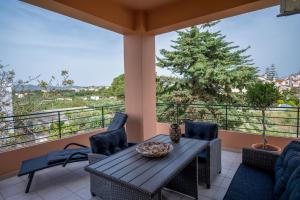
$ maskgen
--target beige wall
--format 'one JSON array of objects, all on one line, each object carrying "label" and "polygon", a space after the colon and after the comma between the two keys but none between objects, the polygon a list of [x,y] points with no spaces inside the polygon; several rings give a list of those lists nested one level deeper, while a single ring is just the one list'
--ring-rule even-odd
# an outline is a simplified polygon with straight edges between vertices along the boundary
[{"label": "beige wall", "polygon": [[42,155],[44,155],[51,151],[64,149],[65,145],[66,145],[72,142],[74,142],[89,146],[89,137],[94,134],[100,132],[104,131],[104,129],[100,129],[96,131],[95,131],[66,138],[59,140],[55,140],[48,142],[33,145],[29,147],[21,148],[1,153],[0,154],[0,177],[2,176],[6,176],[17,172],[20,169],[21,163],[24,159],[25,160]]}]

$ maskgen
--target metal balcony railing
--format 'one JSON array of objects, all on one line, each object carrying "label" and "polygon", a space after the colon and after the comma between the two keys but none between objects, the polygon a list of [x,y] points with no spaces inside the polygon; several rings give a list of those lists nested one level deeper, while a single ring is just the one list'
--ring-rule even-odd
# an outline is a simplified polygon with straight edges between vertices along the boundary
[{"label": "metal balcony railing", "polygon": [[[238,131],[250,133],[262,133],[262,116],[261,111],[248,106],[238,105],[217,105],[195,104],[175,104],[157,103],[157,116],[158,122],[168,122],[182,124],[187,119],[206,121],[218,123],[220,129]],[[299,137],[299,107],[272,107],[267,110],[265,120],[267,127],[266,134],[268,135],[288,137]]]},{"label": "metal balcony railing", "polygon": [[93,130],[106,127],[109,124],[113,117],[115,112],[119,111],[124,112],[124,105],[113,105],[109,106],[91,107],[60,110],[56,111],[32,113],[31,114],[0,117],[0,151],[2,151],[16,147],[29,145],[33,143],[38,143],[56,139],[60,139],[68,136],[84,132],[84,131]]},{"label": "metal balcony railing", "polygon": [[[87,131],[106,127],[111,121],[115,112],[119,111],[124,112],[125,108],[123,104],[117,105],[71,109],[46,112],[33,113],[25,115],[10,116],[0,117],[0,151],[28,145],[66,137]],[[258,134],[262,132],[262,117],[261,112],[248,106],[226,105],[185,104],[157,103],[157,118],[158,122],[165,122],[182,124],[187,119],[215,122],[219,124],[220,129],[238,131]],[[300,107],[273,107],[268,110],[265,119],[267,126],[266,135],[289,137],[299,137],[299,121]]]}]

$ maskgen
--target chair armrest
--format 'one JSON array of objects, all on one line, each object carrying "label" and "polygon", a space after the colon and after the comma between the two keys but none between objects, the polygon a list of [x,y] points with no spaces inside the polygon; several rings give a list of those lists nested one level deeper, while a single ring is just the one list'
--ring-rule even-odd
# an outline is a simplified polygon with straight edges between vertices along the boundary
[{"label": "chair armrest", "polygon": [[211,163],[212,163],[218,162],[218,164],[221,164],[221,139],[219,138],[215,138],[217,139],[214,139],[210,141],[209,140],[208,148],[207,146],[208,150],[209,157],[208,157]]},{"label": "chair armrest", "polygon": [[208,144],[211,148],[212,147],[220,146],[221,142],[221,139],[220,138],[216,138],[214,139],[208,142],[210,143]]},{"label": "chair armrest", "polygon": [[273,152],[263,151],[265,150],[260,150],[249,148],[243,148],[242,153],[242,163],[249,166],[258,168],[270,171],[273,170],[277,159],[279,156],[279,154]]},{"label": "chair armrest", "polygon": [[66,149],[70,146],[72,145],[81,147],[85,148],[89,148],[86,146],[81,144],[75,143],[70,143],[68,144],[63,148]]},{"label": "chair armrest", "polygon": [[129,142],[128,143],[128,147],[134,146],[135,145],[139,143]]},{"label": "chair armrest", "polygon": [[108,156],[102,154],[98,154],[93,153],[89,154],[88,155],[88,159],[90,164],[92,164],[102,160],[108,157]]}]

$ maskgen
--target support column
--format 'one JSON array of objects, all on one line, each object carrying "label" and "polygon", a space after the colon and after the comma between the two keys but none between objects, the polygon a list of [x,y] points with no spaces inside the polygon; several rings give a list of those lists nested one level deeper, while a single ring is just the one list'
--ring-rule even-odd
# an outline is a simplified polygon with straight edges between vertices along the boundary
[{"label": "support column", "polygon": [[145,35],[141,33],[136,33],[134,34],[129,34],[124,36],[124,51],[125,73],[125,100],[126,112],[129,117],[126,126],[129,141],[142,141],[148,139],[156,134],[156,84],[155,61],[155,37],[152,35]]}]

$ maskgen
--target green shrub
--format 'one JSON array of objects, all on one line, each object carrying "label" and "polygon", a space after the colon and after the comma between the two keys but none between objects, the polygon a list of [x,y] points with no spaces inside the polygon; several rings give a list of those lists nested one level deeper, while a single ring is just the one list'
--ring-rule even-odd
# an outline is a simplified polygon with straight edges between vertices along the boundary
[{"label": "green shrub", "polygon": [[286,103],[291,106],[296,106],[297,104],[292,100],[290,100]]},{"label": "green shrub", "polygon": [[279,101],[278,99],[276,103],[279,104],[285,104],[285,101],[281,99]]}]

